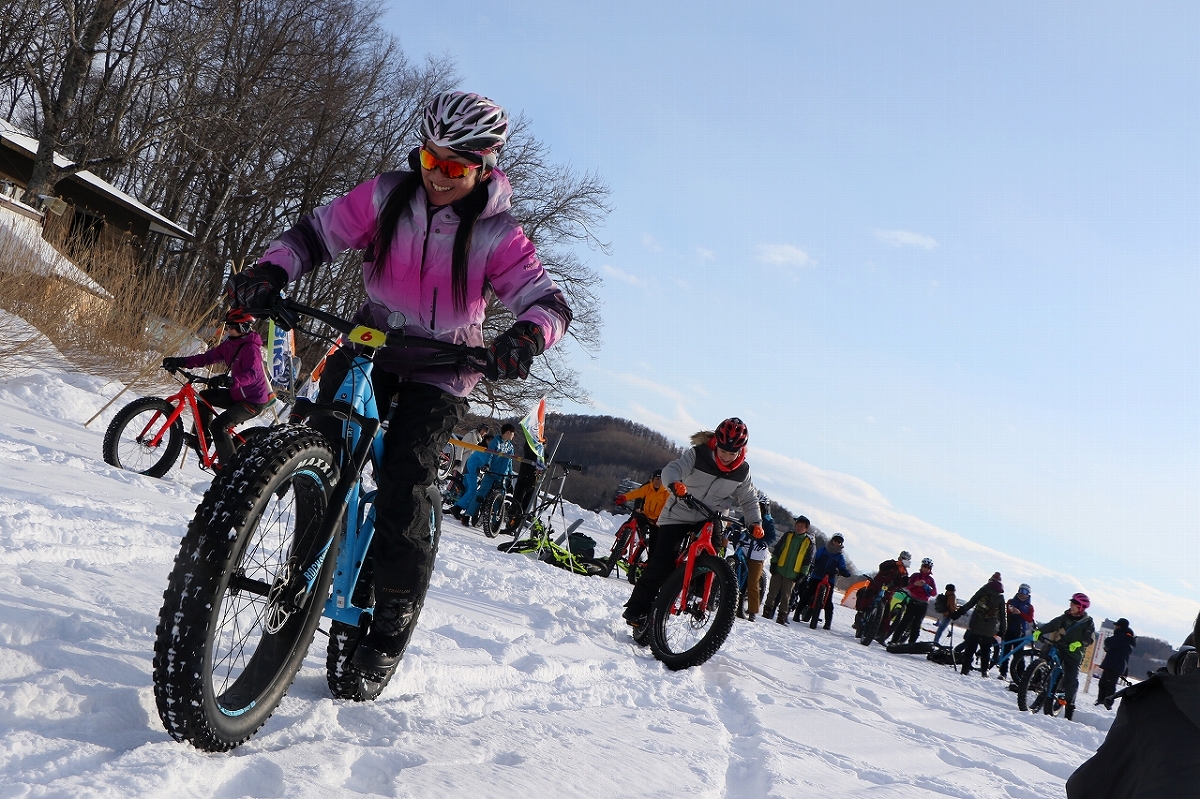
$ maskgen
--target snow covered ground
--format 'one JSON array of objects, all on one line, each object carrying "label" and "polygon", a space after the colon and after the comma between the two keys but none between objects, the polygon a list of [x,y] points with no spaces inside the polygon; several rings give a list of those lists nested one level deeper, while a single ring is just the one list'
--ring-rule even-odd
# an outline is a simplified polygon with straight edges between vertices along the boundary
[{"label": "snow covered ground", "polygon": [[[255,738],[229,754],[209,755],[169,740],[156,715],[151,685],[151,652],[161,593],[181,535],[209,480],[191,463],[156,480],[107,467],[99,456],[104,428],[122,399],[88,430],[81,426],[117,389],[94,378],[44,369],[0,382],[0,797],[585,797],[1037,797],[1062,796],[1065,778],[1099,746],[1114,714],[1093,708],[1084,696],[1075,722],[1020,713],[1004,683],[857,644],[850,631],[851,611],[839,607],[832,631],[738,621],[723,649],[703,667],[673,674],[631,643],[619,613],[630,588],[623,580],[579,577],[522,556],[498,553],[494,543],[448,519],[429,600],[400,671],[378,702],[359,704],[332,701],[325,685],[322,635],[281,707]],[[615,518],[576,512],[586,517],[583,529],[607,545]]]}]

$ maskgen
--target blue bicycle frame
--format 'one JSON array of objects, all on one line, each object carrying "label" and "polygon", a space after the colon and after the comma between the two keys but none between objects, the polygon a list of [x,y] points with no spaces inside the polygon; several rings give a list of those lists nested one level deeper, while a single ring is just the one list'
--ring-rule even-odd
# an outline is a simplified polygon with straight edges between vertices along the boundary
[{"label": "blue bicycle frame", "polygon": [[[363,614],[372,614],[373,608],[358,608],[352,603],[353,592],[361,573],[374,532],[374,499],[377,491],[362,491],[361,470],[347,494],[331,596],[327,600],[323,616],[350,625],[361,626]],[[371,379],[373,359],[360,355],[355,358],[333,402],[347,404],[354,412],[342,421],[344,449],[343,467],[354,452],[359,451],[364,433],[362,420],[381,422]],[[374,469],[379,470],[383,453],[383,427],[379,424],[373,437],[370,455]],[[431,512],[431,534],[436,521],[434,508]]]}]

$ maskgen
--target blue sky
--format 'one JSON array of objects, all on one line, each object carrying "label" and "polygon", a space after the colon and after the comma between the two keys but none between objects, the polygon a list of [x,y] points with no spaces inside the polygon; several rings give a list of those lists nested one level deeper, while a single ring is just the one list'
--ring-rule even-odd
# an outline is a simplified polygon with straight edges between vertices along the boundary
[{"label": "blue sky", "polygon": [[[584,253],[603,278],[604,346],[575,360],[599,412],[635,418],[678,439],[733,414],[749,423],[756,479],[788,507],[860,533],[859,562],[909,537],[919,558],[925,526],[964,539],[944,556],[971,579],[993,568],[963,555],[976,543],[1072,578],[1095,595],[1099,615],[1123,616],[1176,643],[1200,604],[1194,572],[1200,564],[1200,89],[1200,6],[1190,3],[1138,6],[1098,3],[655,3],[467,2],[437,12],[394,5],[385,20],[411,57],[445,53],[454,58],[468,88],[527,115],[558,161],[598,173],[611,185],[613,209],[603,233],[612,251]],[[839,514],[823,504],[813,475],[861,482],[876,491],[857,514]],[[867,506],[896,514],[887,534],[871,526]]]}]

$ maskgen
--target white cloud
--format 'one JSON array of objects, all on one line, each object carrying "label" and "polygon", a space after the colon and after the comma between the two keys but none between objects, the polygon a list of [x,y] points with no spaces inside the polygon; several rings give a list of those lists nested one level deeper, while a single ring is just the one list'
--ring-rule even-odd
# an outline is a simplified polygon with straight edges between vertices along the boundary
[{"label": "white cloud", "polygon": [[715,252],[706,248],[696,246],[695,251],[700,260],[705,261],[713,260],[716,256]]},{"label": "white cloud", "polygon": [[646,232],[642,237],[642,242],[643,246],[652,251],[657,252],[663,252],[663,247],[658,244],[654,236]]},{"label": "white cloud", "polygon": [[917,247],[928,251],[935,249],[938,245],[937,241],[932,237],[904,230],[876,230],[875,235],[877,239],[894,247]]},{"label": "white cloud", "polygon": [[608,264],[604,264],[600,269],[604,274],[615,279],[637,286],[646,285],[643,281],[635,275],[626,272]]},{"label": "white cloud", "polygon": [[761,262],[773,265],[794,266],[802,267],[815,265],[815,261],[803,250],[792,245],[782,244],[758,245],[758,258]]}]

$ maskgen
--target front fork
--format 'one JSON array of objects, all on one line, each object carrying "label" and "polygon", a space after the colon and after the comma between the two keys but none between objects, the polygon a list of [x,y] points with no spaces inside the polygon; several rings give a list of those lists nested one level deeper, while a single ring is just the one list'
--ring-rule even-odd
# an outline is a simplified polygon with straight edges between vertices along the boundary
[{"label": "front fork", "polygon": [[[712,536],[713,526],[712,522],[706,522],[698,535],[681,556],[683,560],[684,576],[680,593],[673,603],[671,610],[673,615],[679,614],[686,608],[687,598],[693,575],[694,566],[699,555],[704,554],[717,555],[712,542]],[[704,586],[697,609],[701,613],[707,612],[711,595],[711,591],[715,575],[710,572],[704,579]]]}]

